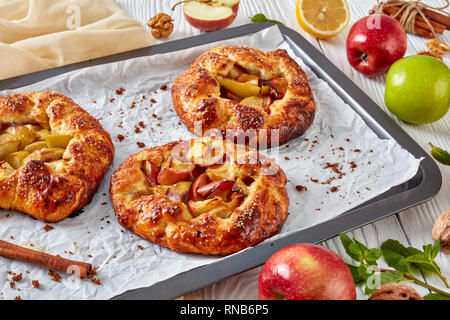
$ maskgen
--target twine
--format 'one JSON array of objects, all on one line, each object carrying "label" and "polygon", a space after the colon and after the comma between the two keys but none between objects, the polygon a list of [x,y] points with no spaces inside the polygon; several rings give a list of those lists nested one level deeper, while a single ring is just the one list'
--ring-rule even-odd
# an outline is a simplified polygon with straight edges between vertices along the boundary
[{"label": "twine", "polygon": [[395,18],[403,13],[403,14],[399,21],[406,32],[415,34],[415,21],[418,14],[423,18],[429,27],[434,36],[436,36],[435,30],[430,21],[428,17],[423,13],[423,9],[427,9],[431,10],[438,11],[443,14],[449,16],[449,13],[445,11],[450,5],[449,0],[444,0],[447,4],[441,7],[437,7],[426,4],[419,0],[412,0],[408,1],[400,0],[388,0],[384,3],[377,0],[378,5],[380,12],[383,12],[383,8],[394,7],[400,6],[400,10],[394,15],[391,17]]}]

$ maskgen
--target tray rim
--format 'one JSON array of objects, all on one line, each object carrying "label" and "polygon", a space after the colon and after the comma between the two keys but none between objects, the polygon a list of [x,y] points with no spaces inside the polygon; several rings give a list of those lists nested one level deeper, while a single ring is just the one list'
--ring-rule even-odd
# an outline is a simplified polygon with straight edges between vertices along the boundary
[{"label": "tray rim", "polygon": [[231,276],[261,265],[275,252],[288,245],[299,242],[318,243],[333,237],[340,232],[347,232],[399,212],[430,199],[438,193],[442,184],[442,178],[439,168],[432,158],[388,115],[350,79],[318,50],[297,32],[286,27],[270,23],[254,23],[164,43],[81,62],[6,79],[0,81],[0,90],[14,89],[75,70],[92,66],[189,48],[213,42],[235,38],[255,33],[276,25],[282,34],[287,37],[303,50],[309,58],[328,72],[317,76],[328,77],[327,83],[333,82],[332,89],[338,87],[363,108],[366,114],[360,114],[364,121],[370,121],[380,127],[384,132],[377,131],[377,135],[388,135],[417,158],[422,158],[417,175],[422,174],[422,182],[414,187],[398,194],[383,197],[388,191],[375,198],[332,219],[308,228],[290,232],[274,240],[269,239],[258,245],[208,264],[178,274],[149,286],[126,291],[112,298],[113,300],[120,299],[170,299],[203,287]]}]

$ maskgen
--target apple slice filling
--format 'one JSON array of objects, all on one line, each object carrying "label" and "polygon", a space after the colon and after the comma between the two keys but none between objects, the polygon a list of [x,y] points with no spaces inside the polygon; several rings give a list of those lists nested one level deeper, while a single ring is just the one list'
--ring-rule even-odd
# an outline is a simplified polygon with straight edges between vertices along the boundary
[{"label": "apple slice filling", "polygon": [[262,80],[256,75],[251,74],[239,65],[235,64],[230,70],[226,77],[221,76],[217,76],[217,81],[220,85],[221,97],[232,100],[240,104],[250,106],[258,109],[267,113],[270,113],[270,106],[277,100],[283,99],[288,88],[288,81],[283,77],[279,77],[268,80]]},{"label": "apple slice filling", "polygon": [[8,125],[0,134],[0,177],[5,177],[11,175],[18,169],[31,160],[38,160],[53,165],[62,158],[66,148],[73,136],[68,135],[61,135],[53,134],[47,129],[35,124],[19,124],[12,121],[9,127]]},{"label": "apple slice filling", "polygon": [[[227,218],[233,213],[235,209],[241,205],[250,192],[251,184],[254,180],[249,177],[240,178],[234,173],[232,165],[228,161],[222,162],[224,158],[223,153],[217,158],[217,154],[210,151],[214,146],[216,150],[218,145],[215,146],[204,144],[193,145],[185,154],[185,158],[194,162],[184,162],[172,156],[159,166],[147,160],[143,161],[141,167],[151,194],[158,192],[166,195],[170,200],[184,203],[194,218],[204,213],[208,212],[222,218]],[[204,154],[201,157],[193,155]]]}]

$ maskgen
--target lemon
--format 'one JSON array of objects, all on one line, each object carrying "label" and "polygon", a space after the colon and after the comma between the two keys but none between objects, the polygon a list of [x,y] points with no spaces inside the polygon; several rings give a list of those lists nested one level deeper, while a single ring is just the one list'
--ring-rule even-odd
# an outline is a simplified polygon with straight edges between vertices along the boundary
[{"label": "lemon", "polygon": [[340,33],[348,25],[350,18],[350,12],[346,0],[297,0],[296,13],[299,25],[308,33],[317,38],[323,39],[332,37]]}]

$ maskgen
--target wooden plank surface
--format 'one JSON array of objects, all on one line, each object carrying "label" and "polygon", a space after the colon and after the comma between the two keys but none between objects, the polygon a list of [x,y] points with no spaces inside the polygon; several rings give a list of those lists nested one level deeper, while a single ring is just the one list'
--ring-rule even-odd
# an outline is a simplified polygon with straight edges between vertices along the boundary
[{"label": "wooden plank surface", "polygon": [[[249,23],[249,17],[257,13],[263,13],[270,18],[282,21],[288,26],[301,34],[324,53],[331,61],[349,77],[379,105],[383,110],[387,111],[383,101],[385,76],[372,79],[363,76],[350,67],[346,59],[345,42],[351,25],[356,21],[366,15],[376,1],[372,0],[348,0],[351,12],[351,21],[348,27],[339,35],[331,39],[319,41],[305,33],[298,25],[295,15],[295,8],[296,0],[241,0],[239,15],[230,27]],[[371,247],[379,247],[384,240],[392,238],[398,240],[404,244],[420,248],[424,244],[432,242],[430,234],[434,221],[441,213],[450,208],[450,167],[439,164],[443,178],[443,186],[438,195],[430,201],[399,213],[395,215],[355,230],[348,234],[357,238]],[[173,13],[170,8],[179,0],[116,0],[119,6],[131,16],[145,25],[148,19],[156,13],[163,12],[170,14],[173,18],[175,27],[172,35],[163,42],[170,41],[200,34],[201,32],[188,25],[182,14],[181,5]],[[257,299],[257,284],[260,268],[257,268],[229,278],[197,291],[185,296],[190,298],[211,299]],[[424,150],[430,151],[429,142],[450,151],[450,112],[444,118],[434,123],[425,125],[409,125],[397,120],[400,126],[421,145]],[[426,49],[426,39],[408,34],[408,48],[407,55],[415,54],[417,51]],[[442,267],[444,275],[450,279],[450,256],[440,253],[438,257],[438,262]],[[334,238],[322,244],[346,258],[338,238]],[[443,285],[437,277],[425,275],[422,279],[431,284],[444,289]],[[450,32],[446,31],[440,39],[450,44]],[[429,0],[425,2],[432,5],[441,5],[443,1],[435,0]],[[415,286],[421,294],[426,294],[428,290]],[[448,54],[444,61],[449,65],[450,59]],[[358,292],[358,297],[364,299],[362,292]]]}]

